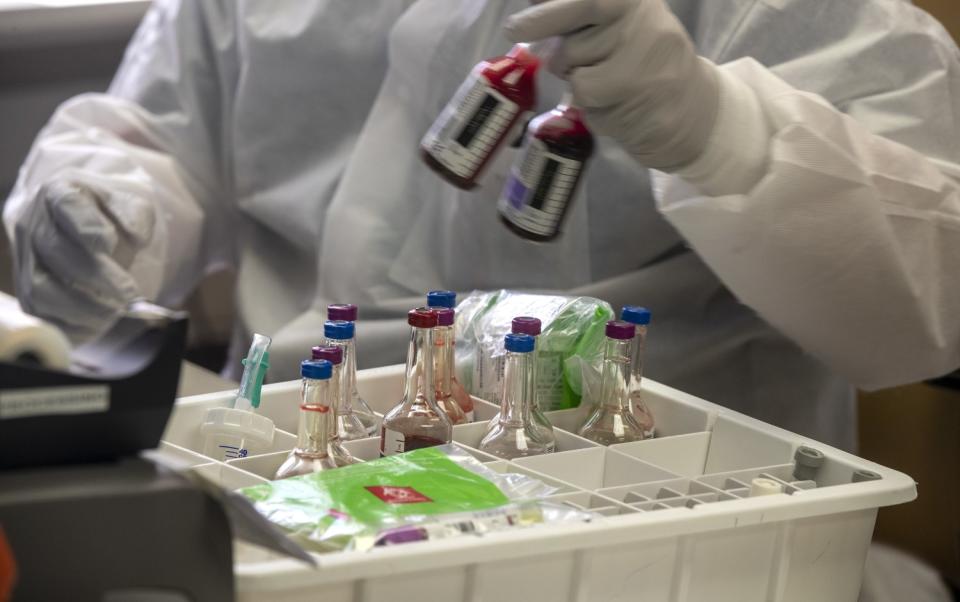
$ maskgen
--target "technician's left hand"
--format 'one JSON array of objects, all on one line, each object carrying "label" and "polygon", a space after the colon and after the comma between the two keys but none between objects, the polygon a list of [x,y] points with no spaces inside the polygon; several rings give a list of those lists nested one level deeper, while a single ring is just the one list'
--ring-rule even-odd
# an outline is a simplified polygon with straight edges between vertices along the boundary
[{"label": "technician's left hand", "polygon": [[560,35],[550,70],[569,80],[576,104],[585,110],[588,122],[595,133],[615,137],[643,166],[670,171],[689,164],[699,157],[713,129],[719,96],[716,66],[698,56],[691,39],[663,0],[546,0],[511,16],[505,26],[508,37],[515,41],[533,42]]}]

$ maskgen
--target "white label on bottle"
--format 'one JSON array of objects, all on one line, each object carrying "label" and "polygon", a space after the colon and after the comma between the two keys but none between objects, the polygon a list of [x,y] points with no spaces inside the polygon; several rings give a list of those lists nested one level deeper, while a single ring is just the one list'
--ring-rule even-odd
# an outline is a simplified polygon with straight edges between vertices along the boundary
[{"label": "white label on bottle", "polygon": [[583,162],[549,152],[542,140],[528,136],[529,141],[520,160],[513,167],[498,204],[501,215],[511,223],[525,231],[542,236],[551,236],[556,233],[566,207],[572,199]]},{"label": "white label on bottle", "polygon": [[382,456],[387,456],[402,453],[405,451],[405,436],[399,432],[384,428],[382,438],[383,440],[382,444],[383,448]]},{"label": "white label on bottle", "polygon": [[519,112],[519,106],[492,88],[485,76],[471,75],[461,86],[423,139],[421,145],[431,156],[457,176],[468,179],[475,176],[480,167],[502,138]]},{"label": "white label on bottle", "polygon": [[110,391],[107,385],[83,385],[81,386],[36,388],[0,391],[0,419],[8,419],[47,415],[96,413],[108,411],[110,403]]}]

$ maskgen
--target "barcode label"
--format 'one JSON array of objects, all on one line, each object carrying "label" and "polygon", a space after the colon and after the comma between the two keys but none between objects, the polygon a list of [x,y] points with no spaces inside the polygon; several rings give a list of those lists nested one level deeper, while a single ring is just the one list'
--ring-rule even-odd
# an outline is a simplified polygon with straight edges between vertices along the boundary
[{"label": "barcode label", "polygon": [[82,385],[80,386],[35,388],[18,390],[8,390],[0,392],[0,419],[8,419],[60,414],[77,414],[107,412],[110,404],[110,391],[107,385]]},{"label": "barcode label", "polygon": [[489,82],[484,76],[472,75],[462,85],[422,140],[421,145],[431,156],[457,176],[468,179],[474,177],[482,165],[515,120],[519,111],[518,106],[491,87]]},{"label": "barcode label", "polygon": [[542,141],[531,137],[518,168],[514,167],[498,203],[501,216],[523,230],[542,236],[551,236],[555,234],[567,206],[572,199],[582,167],[582,162],[551,153]]}]

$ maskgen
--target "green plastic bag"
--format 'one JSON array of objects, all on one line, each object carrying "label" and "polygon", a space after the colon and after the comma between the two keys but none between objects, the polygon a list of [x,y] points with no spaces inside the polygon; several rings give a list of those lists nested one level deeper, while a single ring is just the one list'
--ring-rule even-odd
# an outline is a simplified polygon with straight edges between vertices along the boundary
[{"label": "green plastic bag", "polygon": [[457,308],[457,349],[456,354],[458,378],[472,395],[499,404],[503,373],[504,336],[511,331],[511,321],[518,316],[531,316],[541,319],[543,329],[538,342],[537,387],[538,400],[543,411],[560,410],[578,406],[586,384],[598,378],[598,358],[602,358],[605,324],[615,316],[609,303],[595,298],[521,293],[505,290],[489,292],[475,291],[461,301]]},{"label": "green plastic bag", "polygon": [[257,510],[269,520],[280,527],[303,548],[319,552],[371,548],[381,531],[443,515],[487,510],[504,506],[512,502],[549,495],[554,489],[533,478],[517,474],[501,474],[487,468],[455,445],[416,450],[364,463],[244,488],[239,492],[252,500]]}]

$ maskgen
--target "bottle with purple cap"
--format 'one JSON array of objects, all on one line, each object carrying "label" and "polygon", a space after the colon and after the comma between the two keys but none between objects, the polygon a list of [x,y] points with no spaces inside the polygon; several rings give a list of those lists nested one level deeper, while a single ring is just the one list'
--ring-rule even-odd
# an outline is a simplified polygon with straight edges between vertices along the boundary
[{"label": "bottle with purple cap", "polygon": [[431,307],[437,317],[437,325],[434,329],[433,336],[434,351],[433,356],[434,363],[435,393],[437,405],[446,413],[452,424],[464,424],[468,421],[462,409],[453,396],[452,385],[454,354],[453,328],[454,320],[454,310],[443,307]]},{"label": "bottle with purple cap", "polygon": [[600,398],[596,402],[595,408],[579,431],[581,436],[603,445],[608,445],[642,440],[645,438],[643,429],[634,416],[630,408],[629,387],[636,330],[632,323],[621,321],[609,321],[606,326],[606,338],[600,392]]},{"label": "bottle with purple cap", "polygon": [[[443,334],[449,347],[451,376],[450,389],[454,399],[460,407],[465,417],[465,422],[469,423],[474,421],[475,404],[473,399],[457,378],[455,368],[455,344],[456,340],[455,325],[455,312],[453,321],[449,326],[437,328],[445,329]],[[427,306],[433,308],[445,308],[454,311],[456,306],[456,293],[448,290],[436,290],[427,292]]]},{"label": "bottle with purple cap", "polygon": [[510,459],[555,452],[555,439],[547,440],[542,438],[541,431],[534,425],[531,414],[533,389],[535,339],[531,335],[509,333],[505,337],[506,362],[502,388],[500,412],[498,418],[480,442],[479,449],[501,458]]},{"label": "bottle with purple cap", "polygon": [[297,445],[278,469],[274,476],[276,480],[338,468],[330,449],[330,435],[334,430],[334,413],[333,403],[336,395],[331,383],[332,371],[332,364],[325,360],[306,360],[301,363],[302,384],[301,389]]},{"label": "bottle with purple cap", "polygon": [[[539,365],[539,337],[542,331],[542,323],[539,318],[527,316],[520,316],[512,319],[511,330],[513,334],[526,334],[534,338],[533,367],[533,375],[529,383],[533,390],[529,393],[531,421],[535,429],[539,431],[541,439],[550,442],[555,446],[556,440],[552,424],[544,414],[539,402],[540,389],[538,377]],[[499,412],[490,422],[491,426],[495,424],[499,417]]]},{"label": "bottle with purple cap", "polygon": [[353,304],[332,304],[327,306],[327,325],[331,322],[342,322],[349,323],[349,327],[341,325],[332,328],[328,328],[325,323],[324,333],[326,345],[342,347],[344,351],[344,386],[348,389],[350,397],[350,404],[353,411],[363,423],[367,430],[368,436],[376,436],[379,431],[379,418],[366,401],[359,395],[356,376],[357,368],[355,326],[358,316],[358,307]]},{"label": "bottle with purple cap", "polygon": [[621,313],[621,320],[634,324],[636,333],[634,339],[633,353],[629,391],[629,395],[632,413],[643,429],[645,438],[653,438],[655,434],[655,422],[654,417],[642,397],[641,387],[644,349],[648,326],[651,320],[651,312],[646,308],[638,306],[624,306]]},{"label": "bottle with purple cap", "polygon": [[340,465],[357,462],[340,444],[341,440],[347,441],[369,437],[365,427],[358,417],[352,410],[347,389],[344,385],[343,374],[343,348],[331,346],[314,346],[311,351],[312,359],[330,361],[333,366],[332,386],[335,390],[335,422],[336,432],[331,435],[331,441],[335,443],[335,457]]}]

